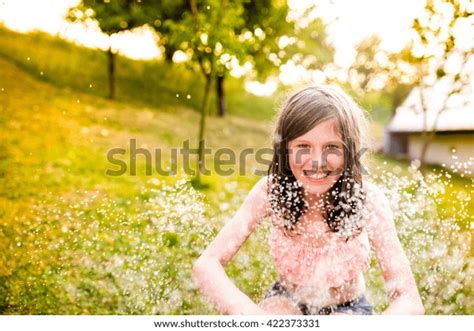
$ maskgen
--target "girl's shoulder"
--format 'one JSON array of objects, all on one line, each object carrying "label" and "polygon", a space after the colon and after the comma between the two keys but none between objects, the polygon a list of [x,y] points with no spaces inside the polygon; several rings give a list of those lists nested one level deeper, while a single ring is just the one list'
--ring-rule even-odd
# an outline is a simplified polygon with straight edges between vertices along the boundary
[{"label": "girl's shoulder", "polygon": [[366,195],[366,199],[365,203],[367,210],[367,220],[369,223],[369,225],[376,225],[382,220],[392,219],[392,211],[390,206],[390,202],[383,190],[380,186],[372,181],[364,180],[363,183],[363,188]]},{"label": "girl's shoulder", "polygon": [[383,191],[377,184],[370,180],[365,180],[364,178],[363,185],[363,189],[365,193],[367,198],[370,200],[375,200],[386,197]]},{"label": "girl's shoulder", "polygon": [[269,183],[269,177],[267,174],[259,179],[255,185],[261,189],[267,190]]},{"label": "girl's shoulder", "polygon": [[258,180],[254,185],[251,190],[251,193],[255,195],[257,195],[262,198],[266,198],[266,197],[268,193],[269,181],[268,176],[264,176]]},{"label": "girl's shoulder", "polygon": [[269,211],[268,196],[268,176],[264,176],[257,181],[252,188],[248,194],[247,199],[250,205],[254,209],[259,209],[261,216],[267,216]]}]

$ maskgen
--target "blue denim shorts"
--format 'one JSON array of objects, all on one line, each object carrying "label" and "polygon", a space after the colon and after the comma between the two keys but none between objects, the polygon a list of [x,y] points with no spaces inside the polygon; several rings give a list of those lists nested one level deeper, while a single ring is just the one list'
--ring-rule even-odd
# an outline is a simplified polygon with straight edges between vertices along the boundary
[{"label": "blue denim shorts", "polygon": [[[328,306],[320,308],[305,304],[297,303],[298,307],[304,315],[328,315],[336,313],[340,313],[354,315],[373,315],[373,308],[364,295],[361,296],[353,300],[345,302],[340,304]],[[271,287],[269,291],[265,294],[265,299],[277,295],[281,295],[286,297],[293,301],[291,294],[287,290],[281,283],[277,281]]]}]

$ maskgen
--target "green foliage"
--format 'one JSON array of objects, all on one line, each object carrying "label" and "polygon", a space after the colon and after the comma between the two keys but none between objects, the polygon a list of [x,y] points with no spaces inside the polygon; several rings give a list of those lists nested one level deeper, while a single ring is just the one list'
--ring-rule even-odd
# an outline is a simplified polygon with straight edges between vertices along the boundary
[{"label": "green foliage", "polygon": [[[378,36],[374,35],[361,41],[356,48],[356,57],[349,70],[349,80],[351,87],[361,98],[366,99],[368,95],[377,95],[378,98],[388,100],[389,102],[386,108],[386,113],[393,114],[397,107],[401,105],[419,79],[419,76],[408,70],[415,63],[415,59],[411,54],[411,50],[407,47],[398,52],[389,52],[382,49],[380,45],[381,40]],[[367,101],[373,105],[374,97]]]},{"label": "green foliage", "polygon": [[148,14],[146,10],[144,10],[144,3],[148,3],[151,2],[146,0],[142,1],[124,0],[113,0],[109,1],[97,0],[82,0],[77,6],[70,9],[67,18],[74,22],[79,21],[86,22],[92,20],[97,21],[102,32],[110,35],[142,26],[148,21]]},{"label": "green foliage", "polygon": [[235,34],[234,30],[243,25],[243,21],[241,17],[242,11],[242,5],[240,1],[228,1],[209,0],[200,2],[194,1],[190,1],[190,7],[182,13],[180,20],[175,20],[168,18],[163,22],[163,26],[168,33],[165,36],[168,44],[174,49],[179,49],[191,56],[189,64],[192,68],[197,67],[206,76],[215,74],[217,57],[224,53],[237,54],[241,53],[241,47]]}]

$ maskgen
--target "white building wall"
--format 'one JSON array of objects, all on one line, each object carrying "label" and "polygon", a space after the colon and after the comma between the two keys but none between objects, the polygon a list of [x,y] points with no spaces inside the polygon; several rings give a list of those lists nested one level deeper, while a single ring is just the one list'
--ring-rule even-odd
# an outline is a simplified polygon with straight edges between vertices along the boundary
[{"label": "white building wall", "polygon": [[[425,162],[432,164],[436,164],[440,165],[445,164],[445,167],[451,170],[456,169],[460,169],[457,173],[463,173],[470,177],[474,177],[474,134],[465,133],[461,134],[437,135],[429,145],[426,154]],[[419,159],[420,157],[423,141],[420,134],[411,134],[409,138],[408,148],[408,152],[410,159]]]}]

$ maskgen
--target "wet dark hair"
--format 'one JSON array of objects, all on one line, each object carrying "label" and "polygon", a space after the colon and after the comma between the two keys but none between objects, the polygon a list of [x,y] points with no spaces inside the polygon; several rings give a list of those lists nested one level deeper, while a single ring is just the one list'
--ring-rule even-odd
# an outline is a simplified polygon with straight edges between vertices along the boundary
[{"label": "wet dark hair", "polygon": [[364,113],[352,99],[336,86],[326,86],[322,87],[310,86],[296,92],[288,99],[279,114],[273,137],[273,157],[268,170],[268,192],[270,207],[275,219],[283,220],[283,224],[279,224],[286,235],[294,235],[296,226],[302,216],[308,209],[308,203],[305,198],[303,190],[290,169],[289,159],[288,142],[308,132],[320,123],[335,118],[344,146],[344,169],[340,169],[341,175],[329,190],[324,199],[323,216],[331,232],[337,232],[348,239],[361,232],[365,197],[363,193],[361,167],[359,156],[361,145],[362,130],[365,123]]}]

